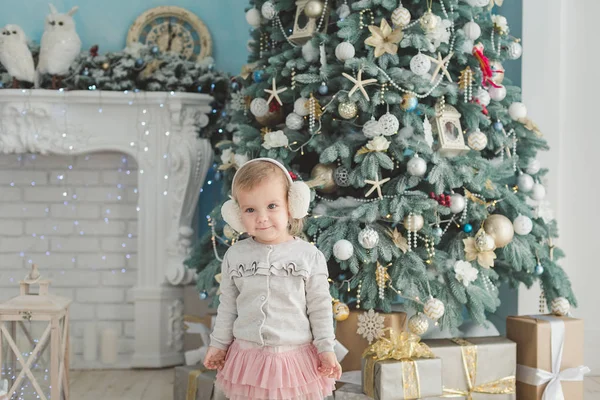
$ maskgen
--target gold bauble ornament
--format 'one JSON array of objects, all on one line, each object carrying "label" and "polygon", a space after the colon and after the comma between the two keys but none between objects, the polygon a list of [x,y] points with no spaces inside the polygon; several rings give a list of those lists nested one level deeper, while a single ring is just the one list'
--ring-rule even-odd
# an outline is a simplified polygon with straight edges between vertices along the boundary
[{"label": "gold bauble ornament", "polygon": [[508,218],[503,215],[499,214],[495,214],[488,217],[485,221],[483,227],[486,233],[494,239],[496,248],[501,248],[505,246],[512,241],[514,234],[514,228],[512,222]]},{"label": "gold bauble ornament", "polygon": [[357,114],[358,112],[358,108],[356,104],[357,103],[349,102],[341,102],[338,106],[338,111],[341,117],[345,119],[350,119],[354,118]]},{"label": "gold bauble ornament", "polygon": [[420,19],[420,24],[423,30],[427,33],[432,32],[436,29],[437,25],[438,22],[435,14],[430,10],[428,10]]},{"label": "gold bauble ornament", "polygon": [[268,113],[263,116],[259,117],[255,117],[257,122],[264,126],[272,126],[277,125],[283,122],[284,118],[283,108],[279,108],[278,110],[273,112],[269,111]]},{"label": "gold bauble ornament", "polygon": [[337,166],[336,164],[325,164],[319,163],[312,169],[311,174],[311,178],[309,181],[305,182],[309,187],[314,188],[320,192],[325,193],[332,193],[336,191],[337,187],[334,177]]},{"label": "gold bauble ornament", "polygon": [[424,224],[424,220],[423,216],[419,215],[409,215],[404,218],[403,224],[405,228],[409,231],[413,232],[417,232],[423,228]]},{"label": "gold bauble ornament", "polygon": [[110,66],[110,65],[108,62],[104,62],[102,65],[102,67],[104,70],[108,70]]},{"label": "gold bauble ornament", "polygon": [[494,238],[483,229],[480,229],[475,236],[475,245],[476,249],[480,252],[493,251],[496,247]]},{"label": "gold bauble ornament", "polygon": [[505,71],[503,65],[498,61],[494,61],[490,63],[490,66],[492,70],[492,76],[491,80],[498,85],[501,85],[505,76]]},{"label": "gold bauble ornament", "polygon": [[343,321],[347,319],[349,315],[349,308],[346,304],[339,301],[340,300],[335,300],[333,306],[332,305],[334,319],[339,322]]},{"label": "gold bauble ornament", "polygon": [[322,1],[318,0],[310,0],[305,6],[304,11],[305,15],[309,18],[319,18],[322,14],[324,9],[324,5]]},{"label": "gold bauble ornament", "polygon": [[420,336],[426,333],[429,327],[429,322],[426,316],[422,312],[414,315],[409,319],[408,323],[408,327],[410,331],[416,335]]}]

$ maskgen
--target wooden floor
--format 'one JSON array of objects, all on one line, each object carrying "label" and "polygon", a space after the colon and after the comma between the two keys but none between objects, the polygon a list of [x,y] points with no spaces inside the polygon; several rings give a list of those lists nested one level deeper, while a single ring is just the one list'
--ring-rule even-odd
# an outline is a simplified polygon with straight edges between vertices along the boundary
[{"label": "wooden floor", "polygon": [[[174,374],[173,369],[163,369],[161,370],[99,370],[71,371],[71,400],[173,400],[173,390]],[[586,394],[584,400],[600,400],[600,377],[587,377],[585,383]]]}]

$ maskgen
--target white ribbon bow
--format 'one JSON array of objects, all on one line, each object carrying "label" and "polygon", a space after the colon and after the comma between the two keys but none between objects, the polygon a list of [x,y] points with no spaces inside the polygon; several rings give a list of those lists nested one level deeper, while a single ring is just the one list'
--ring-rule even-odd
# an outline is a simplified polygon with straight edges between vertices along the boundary
[{"label": "white ribbon bow", "polygon": [[565,400],[562,388],[561,381],[583,381],[584,375],[590,372],[589,368],[585,366],[580,366],[560,371],[562,360],[564,340],[565,328],[563,320],[550,316],[534,316],[534,318],[549,321],[551,328],[551,344],[552,372],[528,367],[523,365],[517,365],[517,380],[524,383],[535,386],[539,386],[548,383],[541,400]]}]

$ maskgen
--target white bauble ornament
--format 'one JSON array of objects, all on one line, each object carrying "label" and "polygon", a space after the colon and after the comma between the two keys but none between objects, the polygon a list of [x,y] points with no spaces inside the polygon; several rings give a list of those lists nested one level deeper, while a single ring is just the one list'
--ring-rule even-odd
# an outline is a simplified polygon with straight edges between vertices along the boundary
[{"label": "white bauble ornament", "polygon": [[514,230],[512,222],[508,218],[503,215],[499,214],[493,214],[487,218],[484,222],[484,228],[485,232],[494,238],[496,247],[501,248],[505,246],[511,242],[514,236]]},{"label": "white bauble ornament", "polygon": [[361,231],[358,236],[358,240],[362,247],[366,249],[371,249],[377,246],[379,239],[378,233],[372,227],[367,227]]},{"label": "white bauble ornament", "polygon": [[534,180],[533,179],[530,175],[526,174],[520,174],[517,179],[517,184],[519,188],[519,190],[525,193],[530,192],[533,188],[534,184]]},{"label": "white bauble ornament", "polygon": [[333,253],[336,259],[344,261],[349,259],[352,257],[354,249],[352,244],[350,241],[343,239],[337,241],[334,245],[333,249]]},{"label": "white bauble ornament", "polygon": [[305,15],[309,18],[316,18],[320,17],[324,10],[324,5],[322,1],[318,0],[309,0],[306,4],[304,10]]},{"label": "white bauble ornament", "polygon": [[411,71],[417,75],[422,76],[427,74],[431,68],[431,62],[429,58],[421,53],[416,54],[418,55],[413,56],[410,62],[410,67]]},{"label": "white bauble ornament", "polygon": [[312,41],[308,41],[303,45],[301,50],[302,56],[305,61],[309,63],[311,63],[319,59],[320,55],[320,50],[312,44]]},{"label": "white bauble ornament", "polygon": [[514,219],[513,224],[514,230],[516,234],[521,235],[525,235],[529,234],[532,230],[533,226],[533,224],[532,220],[528,217],[523,215],[519,215],[518,217]]},{"label": "white bauble ornament", "polygon": [[[403,226],[409,231],[413,232],[417,232],[423,228],[424,224],[424,219],[422,215],[412,215],[404,217]],[[410,219],[410,223],[409,225],[409,221]]]},{"label": "white bauble ornament", "polygon": [[479,88],[475,96],[475,97],[479,102],[482,105],[486,107],[490,104],[491,98],[491,97],[490,93],[486,90],[482,88]]},{"label": "white bauble ornament", "polygon": [[466,203],[465,199],[462,195],[455,193],[450,196],[450,209],[452,213],[459,213],[463,211],[465,207]]},{"label": "white bauble ornament", "polygon": [[564,316],[568,314],[570,310],[570,305],[569,301],[565,298],[563,297],[559,297],[554,299],[551,303],[551,310],[553,314],[560,316]]},{"label": "white bauble ornament", "polygon": [[425,314],[419,313],[414,315],[409,319],[408,324],[409,331],[416,335],[420,336],[426,333],[429,327],[429,322]]},{"label": "white bauble ornament", "polygon": [[466,0],[468,4],[472,6],[473,7],[487,7],[490,1],[491,0]]},{"label": "white bauble ornament", "polygon": [[362,129],[364,136],[370,139],[374,138],[374,137],[382,135],[382,130],[379,121],[378,121],[373,118],[365,124]]},{"label": "white bauble ornament", "polygon": [[261,9],[261,13],[264,18],[268,20],[272,20],[275,17],[276,13],[275,5],[270,1],[266,1],[262,6]]},{"label": "white bauble ornament", "polygon": [[530,196],[533,200],[540,201],[544,199],[546,195],[546,191],[545,187],[541,184],[539,183],[535,183],[531,191]]},{"label": "white bauble ornament", "polygon": [[488,89],[488,93],[489,93],[491,99],[498,102],[504,100],[507,94],[506,88],[503,86],[501,86],[497,88],[493,86]]},{"label": "white bauble ornament", "polygon": [[521,57],[523,50],[521,44],[517,42],[512,42],[508,47],[507,53],[509,58],[510,59],[515,60]]},{"label": "white bauble ornament", "polygon": [[486,135],[478,129],[469,134],[467,142],[468,142],[468,146],[472,149],[476,151],[480,151],[486,148],[488,142],[487,135]]},{"label": "white bauble ornament", "polygon": [[301,97],[294,102],[294,113],[295,113],[301,116],[305,116],[309,114],[309,110],[306,106],[306,101],[307,103],[308,99]]},{"label": "white bauble ornament", "polygon": [[495,239],[490,235],[486,233],[484,229],[480,229],[478,233],[475,236],[475,245],[476,249],[480,252],[493,251],[496,247],[495,243]]},{"label": "white bauble ornament", "polygon": [[380,117],[378,121],[383,135],[386,136],[391,136],[397,133],[400,125],[398,118],[394,115],[388,112]]},{"label": "white bauble ornament", "polygon": [[295,113],[290,113],[286,118],[286,127],[289,129],[293,130],[297,130],[301,129],[304,123],[304,119],[299,115]]},{"label": "white bauble ornament", "polygon": [[391,19],[393,24],[401,28],[406,26],[410,24],[411,19],[411,15],[408,9],[404,8],[405,7],[400,6],[393,11]]},{"label": "white bauble ornament", "polygon": [[336,46],[335,53],[337,59],[343,62],[352,58],[355,56],[355,48],[351,43],[346,41],[347,42],[342,42]]},{"label": "white bauble ornament", "polygon": [[509,110],[508,111],[511,118],[516,121],[526,118],[527,114],[527,109],[525,105],[523,103],[519,102],[514,102],[509,106]]},{"label": "white bauble ornament", "polygon": [[505,71],[503,66],[500,61],[493,61],[490,63],[490,67],[492,71],[492,81],[498,85],[502,84],[503,80],[505,76]]},{"label": "white bauble ornament", "polygon": [[354,118],[357,114],[358,110],[356,103],[352,102],[341,102],[338,106],[338,111],[341,117],[345,119],[350,119]]},{"label": "white bauble ornament", "polygon": [[261,16],[260,12],[256,8],[252,8],[247,11],[245,16],[248,23],[250,25],[255,28],[256,28],[260,27],[261,23]]},{"label": "white bauble ornament", "polygon": [[472,21],[470,21],[464,25],[463,30],[465,33],[466,38],[473,41],[477,39],[481,36],[481,28],[476,22]]},{"label": "white bauble ornament", "polygon": [[526,168],[526,172],[533,175],[538,173],[541,168],[541,164],[539,160],[535,159],[531,159],[528,164]]},{"label": "white bauble ornament", "polygon": [[432,297],[425,303],[424,310],[424,314],[429,318],[435,321],[442,317],[444,315],[445,309],[443,302],[439,300]]},{"label": "white bauble ornament", "polygon": [[407,163],[407,172],[411,175],[417,177],[423,177],[427,170],[427,162],[423,159],[416,155]]},{"label": "white bauble ornament", "polygon": [[256,117],[262,117],[266,115],[269,111],[269,107],[267,102],[265,99],[261,98],[257,98],[253,100],[252,101],[250,105],[250,110],[252,114]]}]

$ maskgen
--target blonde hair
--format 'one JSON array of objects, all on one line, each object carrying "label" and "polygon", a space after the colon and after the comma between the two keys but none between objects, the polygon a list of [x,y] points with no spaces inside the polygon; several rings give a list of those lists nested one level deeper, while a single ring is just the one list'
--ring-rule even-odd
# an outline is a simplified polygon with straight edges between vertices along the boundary
[{"label": "blonde hair", "polygon": [[[268,178],[276,175],[284,186],[287,194],[289,192],[291,185],[283,170],[273,163],[266,161],[257,161],[244,164],[236,173],[232,188],[232,196],[238,202],[237,195],[240,191],[246,191],[250,190]],[[290,216],[288,230],[291,235],[296,236],[302,235],[304,226],[304,218],[297,219]],[[289,211],[289,199],[285,198],[288,202],[287,206]]]}]

